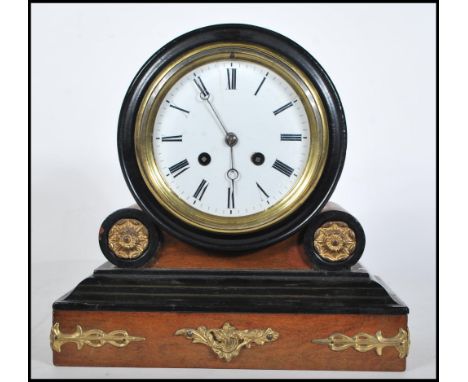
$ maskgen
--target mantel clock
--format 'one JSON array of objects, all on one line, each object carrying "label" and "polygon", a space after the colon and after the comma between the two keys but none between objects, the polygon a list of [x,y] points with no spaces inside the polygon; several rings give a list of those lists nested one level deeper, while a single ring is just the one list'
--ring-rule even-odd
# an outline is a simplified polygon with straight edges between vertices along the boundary
[{"label": "mantel clock", "polygon": [[174,39],[155,53],[136,74],[124,98],[118,124],[118,154],[124,178],[137,204],[115,211],[105,218],[99,230],[99,246],[108,261],[54,304],[50,339],[55,365],[84,366],[183,367],[271,369],[404,370],[409,347],[406,306],[358,263],[365,248],[365,233],[357,218],[329,200],[339,179],[345,161],[347,130],[343,108],[333,83],[319,63],[297,43],[273,31],[251,25],[223,24],[198,29]]}]

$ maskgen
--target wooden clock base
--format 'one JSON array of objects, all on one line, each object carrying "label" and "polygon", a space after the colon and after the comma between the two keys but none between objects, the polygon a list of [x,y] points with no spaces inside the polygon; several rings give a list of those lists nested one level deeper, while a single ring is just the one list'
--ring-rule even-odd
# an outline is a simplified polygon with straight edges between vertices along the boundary
[{"label": "wooden clock base", "polygon": [[120,269],[106,262],[72,291],[54,303],[51,342],[54,364],[64,366],[107,366],[266,369],[320,370],[365,370],[404,371],[409,344],[407,321],[408,308],[375,278],[371,277],[362,267],[355,266],[349,271],[322,271],[306,269],[263,270],[259,269],[186,269],[149,267],[136,269]]}]

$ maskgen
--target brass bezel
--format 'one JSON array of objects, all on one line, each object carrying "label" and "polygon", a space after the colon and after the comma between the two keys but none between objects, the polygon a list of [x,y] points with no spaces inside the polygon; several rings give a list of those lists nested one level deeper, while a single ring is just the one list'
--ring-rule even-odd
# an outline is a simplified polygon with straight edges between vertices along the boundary
[{"label": "brass bezel", "polygon": [[[242,233],[253,232],[273,225],[297,210],[308,198],[316,186],[322,174],[327,157],[329,132],[325,108],[317,89],[301,69],[285,57],[263,46],[248,43],[224,42],[203,45],[191,50],[168,63],[152,81],[145,93],[138,110],[135,126],[135,150],[138,166],[146,185],[159,203],[177,218],[199,229],[223,233]],[[306,166],[298,180],[288,194],[281,200],[267,209],[253,214],[244,216],[226,217],[208,214],[193,207],[180,198],[171,189],[156,164],[153,149],[153,136],[154,122],[161,103],[170,88],[181,78],[195,68],[204,64],[225,59],[235,59],[246,60],[260,64],[275,72],[291,85],[299,97],[305,109],[309,122],[311,142]]]}]

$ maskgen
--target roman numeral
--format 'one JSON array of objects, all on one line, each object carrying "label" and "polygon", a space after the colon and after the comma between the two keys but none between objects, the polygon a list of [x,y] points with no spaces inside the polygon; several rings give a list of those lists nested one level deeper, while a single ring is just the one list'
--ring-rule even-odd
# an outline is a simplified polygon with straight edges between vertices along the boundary
[{"label": "roman numeral", "polygon": [[177,106],[173,104],[168,100],[165,101],[170,105],[168,106],[174,109],[178,110],[184,113],[188,114],[191,112],[187,110]]},{"label": "roman numeral", "polygon": [[209,93],[200,77],[193,74],[197,77],[193,80],[200,91],[200,92],[203,97],[207,98],[209,97]]},{"label": "roman numeral", "polygon": [[178,176],[184,172],[188,169],[189,169],[189,162],[186,160],[188,159],[185,159],[170,167],[169,168],[170,173],[174,176],[174,178]]},{"label": "roman numeral", "polygon": [[194,198],[199,200],[200,201],[201,201],[206,190],[208,186],[208,185],[207,181],[203,179],[195,192],[193,196]]},{"label": "roman numeral", "polygon": [[228,88],[230,90],[236,90],[236,68],[227,68],[227,72]]},{"label": "roman numeral", "polygon": [[281,134],[281,141],[302,141],[302,134]]},{"label": "roman numeral", "polygon": [[262,80],[260,84],[254,94],[256,96],[260,90],[266,79],[269,73],[267,72],[263,79]]},{"label": "roman numeral", "polygon": [[289,177],[293,174],[294,169],[282,162],[276,159],[272,167],[285,175]]},{"label": "roman numeral", "polygon": [[228,189],[227,202],[227,207],[230,209],[235,208],[234,192],[234,188],[229,187]]},{"label": "roman numeral", "polygon": [[269,198],[269,196],[265,190],[260,186],[258,182],[256,182],[256,184],[260,191],[268,198]]},{"label": "roman numeral", "polygon": [[176,136],[166,136],[161,138],[161,141],[164,142],[182,142],[182,135],[178,135]]},{"label": "roman numeral", "polygon": [[287,109],[293,106],[293,102],[295,103],[297,101],[295,100],[296,101],[290,102],[274,111],[273,112],[273,113],[275,116]]}]

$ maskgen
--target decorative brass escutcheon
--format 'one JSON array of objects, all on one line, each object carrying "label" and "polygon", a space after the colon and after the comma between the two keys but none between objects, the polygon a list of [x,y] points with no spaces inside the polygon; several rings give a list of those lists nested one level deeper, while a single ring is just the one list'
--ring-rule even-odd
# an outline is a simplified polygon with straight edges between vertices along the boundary
[{"label": "decorative brass escutcheon", "polygon": [[374,349],[379,356],[382,356],[383,347],[394,347],[398,350],[399,358],[405,358],[408,353],[410,344],[409,335],[407,331],[401,328],[396,336],[388,338],[384,338],[381,331],[378,331],[375,336],[365,333],[359,333],[352,337],[350,337],[340,333],[335,333],[324,339],[316,339],[311,342],[318,344],[327,344],[332,351],[342,351],[351,347],[360,352],[366,352]]},{"label": "decorative brass escutcheon", "polygon": [[126,218],[117,221],[111,228],[108,235],[108,246],[117,257],[127,259],[133,259],[139,257],[146,249],[148,247],[149,239],[148,229],[139,220]]},{"label": "decorative brass escutcheon", "polygon": [[330,261],[341,261],[347,259],[354,251],[356,247],[356,240],[354,231],[344,222],[338,221],[328,221],[316,230],[314,234],[314,240],[313,245],[318,254],[323,258]]},{"label": "decorative brass escutcheon", "polygon": [[116,347],[124,347],[133,341],[144,341],[145,337],[137,337],[128,335],[128,332],[123,330],[117,330],[106,333],[104,331],[97,329],[93,329],[84,331],[80,325],[77,325],[75,331],[69,334],[62,333],[60,330],[59,323],[55,323],[51,329],[50,338],[51,349],[57,352],[61,352],[61,347],[63,344],[71,342],[76,344],[79,351],[86,345],[97,348],[102,346],[107,343]]},{"label": "decorative brass escutcheon", "polygon": [[262,345],[266,343],[276,341],[280,334],[269,328],[264,330],[260,329],[244,330],[238,330],[226,322],[221,329],[208,329],[202,325],[196,329],[190,329],[188,328],[176,330],[175,335],[182,335],[189,339],[194,343],[200,343],[208,346],[217,354],[219,358],[229,362],[234,358],[238,356],[240,351],[243,347],[250,348],[253,344]]}]

